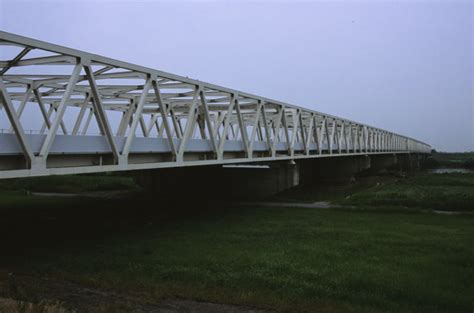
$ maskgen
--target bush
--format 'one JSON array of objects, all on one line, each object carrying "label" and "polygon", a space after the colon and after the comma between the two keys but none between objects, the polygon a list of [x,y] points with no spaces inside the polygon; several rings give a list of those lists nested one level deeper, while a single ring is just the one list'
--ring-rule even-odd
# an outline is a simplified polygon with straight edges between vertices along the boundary
[{"label": "bush", "polygon": [[470,158],[466,160],[463,163],[463,167],[466,168],[470,169],[474,169],[474,158]]}]

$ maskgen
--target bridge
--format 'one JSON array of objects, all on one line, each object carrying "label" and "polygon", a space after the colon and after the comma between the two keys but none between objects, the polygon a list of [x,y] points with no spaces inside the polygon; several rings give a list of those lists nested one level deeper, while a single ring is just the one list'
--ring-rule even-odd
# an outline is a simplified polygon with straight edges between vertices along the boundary
[{"label": "bridge", "polygon": [[208,165],[267,164],[277,161],[291,161],[347,157],[421,155],[430,153],[431,147],[426,143],[382,129],[275,100],[129,63],[5,32],[0,32],[0,123],[0,178],[6,178],[100,172],[144,170]]}]

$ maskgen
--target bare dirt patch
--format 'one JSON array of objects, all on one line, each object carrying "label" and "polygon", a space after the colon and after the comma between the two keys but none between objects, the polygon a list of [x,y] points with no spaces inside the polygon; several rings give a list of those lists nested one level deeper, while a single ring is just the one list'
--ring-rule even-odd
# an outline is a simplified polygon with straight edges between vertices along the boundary
[{"label": "bare dirt patch", "polygon": [[150,313],[219,313],[223,312],[234,313],[267,313],[275,311],[263,310],[233,305],[204,302],[186,299],[150,299],[149,296],[137,293],[125,293],[84,287],[78,284],[64,281],[59,282],[51,279],[24,275],[19,276],[5,273],[0,276],[0,313],[14,313],[18,312],[31,313],[80,313],[84,312],[99,313],[119,312]]}]

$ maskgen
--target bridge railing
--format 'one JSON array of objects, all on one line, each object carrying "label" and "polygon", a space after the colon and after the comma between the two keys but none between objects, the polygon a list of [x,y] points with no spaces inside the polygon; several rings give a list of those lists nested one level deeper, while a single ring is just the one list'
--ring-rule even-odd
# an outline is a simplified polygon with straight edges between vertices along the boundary
[{"label": "bridge railing", "polygon": [[[161,167],[317,157],[336,155],[382,153],[429,153],[431,149],[429,145],[414,139],[364,124],[270,99],[180,76],[0,31],[0,114],[4,113],[4,117],[0,117],[0,128],[15,135],[18,152],[13,162],[15,147],[2,154],[2,139],[0,139],[0,169],[13,172],[2,176],[43,175],[57,173]],[[57,138],[66,136],[71,141],[75,138],[93,136],[98,133],[108,147],[108,153],[101,152],[99,163],[89,155],[90,161],[77,161],[80,150],[73,156],[58,149]],[[147,137],[151,156],[136,148],[136,138]],[[157,153],[152,146],[164,142],[167,148]],[[202,143],[202,149],[191,149],[189,145]],[[30,134],[43,135],[33,140]],[[66,163],[67,158],[75,160]]]}]

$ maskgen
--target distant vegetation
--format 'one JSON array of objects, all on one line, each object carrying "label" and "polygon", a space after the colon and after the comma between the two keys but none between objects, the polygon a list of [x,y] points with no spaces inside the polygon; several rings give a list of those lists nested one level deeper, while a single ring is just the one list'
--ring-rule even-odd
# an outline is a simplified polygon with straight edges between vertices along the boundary
[{"label": "distant vegetation", "polygon": [[449,168],[463,168],[474,169],[474,152],[452,153],[441,152],[437,152],[433,149],[431,156],[427,159],[425,163],[425,167],[430,168],[438,168],[442,167]]}]

